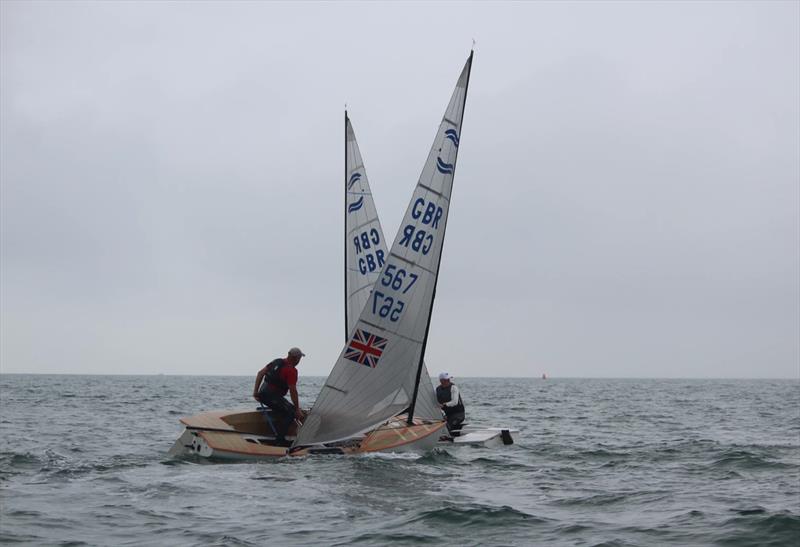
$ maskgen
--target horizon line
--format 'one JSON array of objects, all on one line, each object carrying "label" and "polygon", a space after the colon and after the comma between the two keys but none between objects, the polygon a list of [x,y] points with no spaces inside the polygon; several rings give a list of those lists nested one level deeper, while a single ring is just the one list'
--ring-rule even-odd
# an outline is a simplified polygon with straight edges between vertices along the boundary
[{"label": "horizon line", "polygon": [[[542,379],[550,380],[555,379],[606,379],[635,380],[796,380],[800,381],[800,376],[736,376],[732,377],[710,376],[678,376],[674,377],[656,376],[548,376],[544,378],[538,375],[527,376],[513,375],[511,376],[452,376],[456,379]],[[201,374],[179,373],[98,373],[64,372],[55,373],[47,372],[6,372],[0,371],[0,376],[22,375],[39,376],[120,376],[157,377],[161,376],[182,377],[239,377],[248,378],[252,376],[248,374]],[[311,374],[300,377],[313,378],[326,378],[328,375],[315,375]],[[431,376],[430,379],[436,379],[436,376]]]}]

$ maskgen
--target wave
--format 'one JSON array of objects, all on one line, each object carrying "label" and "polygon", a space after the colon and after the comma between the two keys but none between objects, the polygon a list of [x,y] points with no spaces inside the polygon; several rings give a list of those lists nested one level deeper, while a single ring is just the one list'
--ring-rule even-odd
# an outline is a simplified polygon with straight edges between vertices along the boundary
[{"label": "wave", "polygon": [[800,536],[800,516],[789,511],[782,511],[769,514],[764,508],[756,507],[751,509],[733,510],[739,515],[724,522],[722,526],[724,531],[715,538],[717,544],[731,546],[743,546],[757,545],[765,547],[791,545],[797,545],[797,541]]},{"label": "wave", "polygon": [[554,502],[555,505],[566,506],[570,507],[575,506],[603,506],[629,502],[636,500],[639,505],[664,499],[669,496],[669,492],[665,491],[638,491],[636,492],[600,493],[579,497],[575,497],[558,500]]},{"label": "wave", "polygon": [[564,499],[555,501],[554,504],[562,506],[596,506],[611,505],[624,502],[628,500],[630,496],[626,494],[595,494],[590,496]]},{"label": "wave", "polygon": [[514,471],[519,471],[528,472],[539,469],[535,465],[522,463],[511,461],[507,458],[482,456],[468,461],[468,464],[473,465],[484,466],[491,469],[500,469],[507,473]]},{"label": "wave", "polygon": [[27,535],[18,535],[6,532],[0,532],[0,545],[4,545],[16,543],[31,544],[43,544],[43,538],[29,534]]},{"label": "wave", "polygon": [[548,519],[529,514],[506,505],[498,507],[474,504],[466,505],[451,505],[432,510],[424,511],[404,521],[403,525],[423,523],[430,525],[446,524],[451,525],[458,525],[462,528],[474,527],[483,530],[487,528],[502,527],[523,522],[530,524],[552,522]]},{"label": "wave", "polygon": [[29,452],[20,453],[14,452],[0,452],[0,469],[4,470],[19,467],[29,467],[41,465],[41,460],[35,455]]},{"label": "wave", "polygon": [[415,545],[439,545],[443,543],[443,538],[427,534],[423,534],[418,532],[412,533],[399,533],[393,532],[389,533],[369,532],[369,533],[358,535],[343,542],[331,544],[337,547],[355,544],[378,545],[400,545],[404,544]]},{"label": "wave", "polygon": [[0,483],[8,481],[13,477],[26,473],[35,472],[42,468],[43,463],[41,459],[34,454],[27,452],[22,453],[10,452],[0,452]]},{"label": "wave", "polygon": [[755,469],[788,469],[797,468],[798,466],[774,460],[768,456],[751,451],[738,449],[727,450],[719,457],[712,462],[711,467],[718,468],[722,468]]}]

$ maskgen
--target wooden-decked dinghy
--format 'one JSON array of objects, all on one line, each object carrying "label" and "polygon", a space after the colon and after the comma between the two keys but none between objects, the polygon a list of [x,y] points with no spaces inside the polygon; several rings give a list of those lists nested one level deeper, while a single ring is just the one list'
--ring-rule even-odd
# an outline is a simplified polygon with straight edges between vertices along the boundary
[{"label": "wooden-decked dinghy", "polygon": [[[404,416],[395,417],[383,425],[361,436],[343,441],[306,447],[299,447],[293,450],[275,443],[275,437],[264,410],[250,411],[214,411],[180,419],[186,429],[168,453],[172,456],[198,456],[204,458],[228,460],[254,460],[290,456],[303,456],[311,454],[355,454],[382,451],[400,452],[405,451],[427,451],[434,447],[445,424],[416,418],[412,425],[408,425]],[[293,439],[296,433],[296,426],[292,424],[286,439]]]},{"label": "wooden-decked dinghy", "polygon": [[292,439],[292,448],[280,446],[275,439],[272,417],[267,411],[211,412],[180,420],[187,428],[169,452],[174,455],[189,454],[222,459],[260,459],[321,453],[355,454],[382,451],[427,451],[436,445],[445,426],[424,362],[438,278],[473,55],[469,55],[456,84],[392,247],[386,247],[362,160],[349,119],[345,115],[345,293],[346,309],[344,346],[303,425],[296,431],[290,429],[286,439]]}]

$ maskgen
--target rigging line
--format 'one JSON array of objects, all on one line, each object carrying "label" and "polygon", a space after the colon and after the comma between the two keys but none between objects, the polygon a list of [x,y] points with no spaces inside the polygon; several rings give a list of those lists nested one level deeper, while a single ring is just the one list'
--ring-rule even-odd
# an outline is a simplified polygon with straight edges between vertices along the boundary
[{"label": "rigging line", "polygon": [[[345,120],[344,167],[344,175],[345,189],[346,191],[348,180],[348,131],[349,121],[346,106],[345,108]],[[347,226],[348,202],[347,195],[345,190],[344,199],[344,206],[343,211],[345,216],[343,240],[344,262],[345,268],[348,262],[347,258],[348,240]],[[348,307],[347,284],[347,275],[343,275],[344,289],[344,311],[345,319],[344,323],[345,329],[345,340],[347,341],[349,335],[348,322],[349,324]]]}]

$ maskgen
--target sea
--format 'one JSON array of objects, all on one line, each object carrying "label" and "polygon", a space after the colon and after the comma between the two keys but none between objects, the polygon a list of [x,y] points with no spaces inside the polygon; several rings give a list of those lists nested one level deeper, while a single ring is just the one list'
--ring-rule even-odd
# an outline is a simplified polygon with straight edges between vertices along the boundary
[{"label": "sea", "polygon": [[[169,457],[166,453],[181,431],[178,418],[214,409],[253,408],[251,377],[19,375],[1,374],[0,379],[0,543],[26,545],[455,545],[462,546],[511,545],[650,546],[657,545],[800,546],[800,380],[458,378],[470,423],[518,428],[514,445],[492,448],[447,447],[425,454],[320,455],[260,462],[228,463]],[[311,404],[324,379],[300,375],[300,403]]]}]

